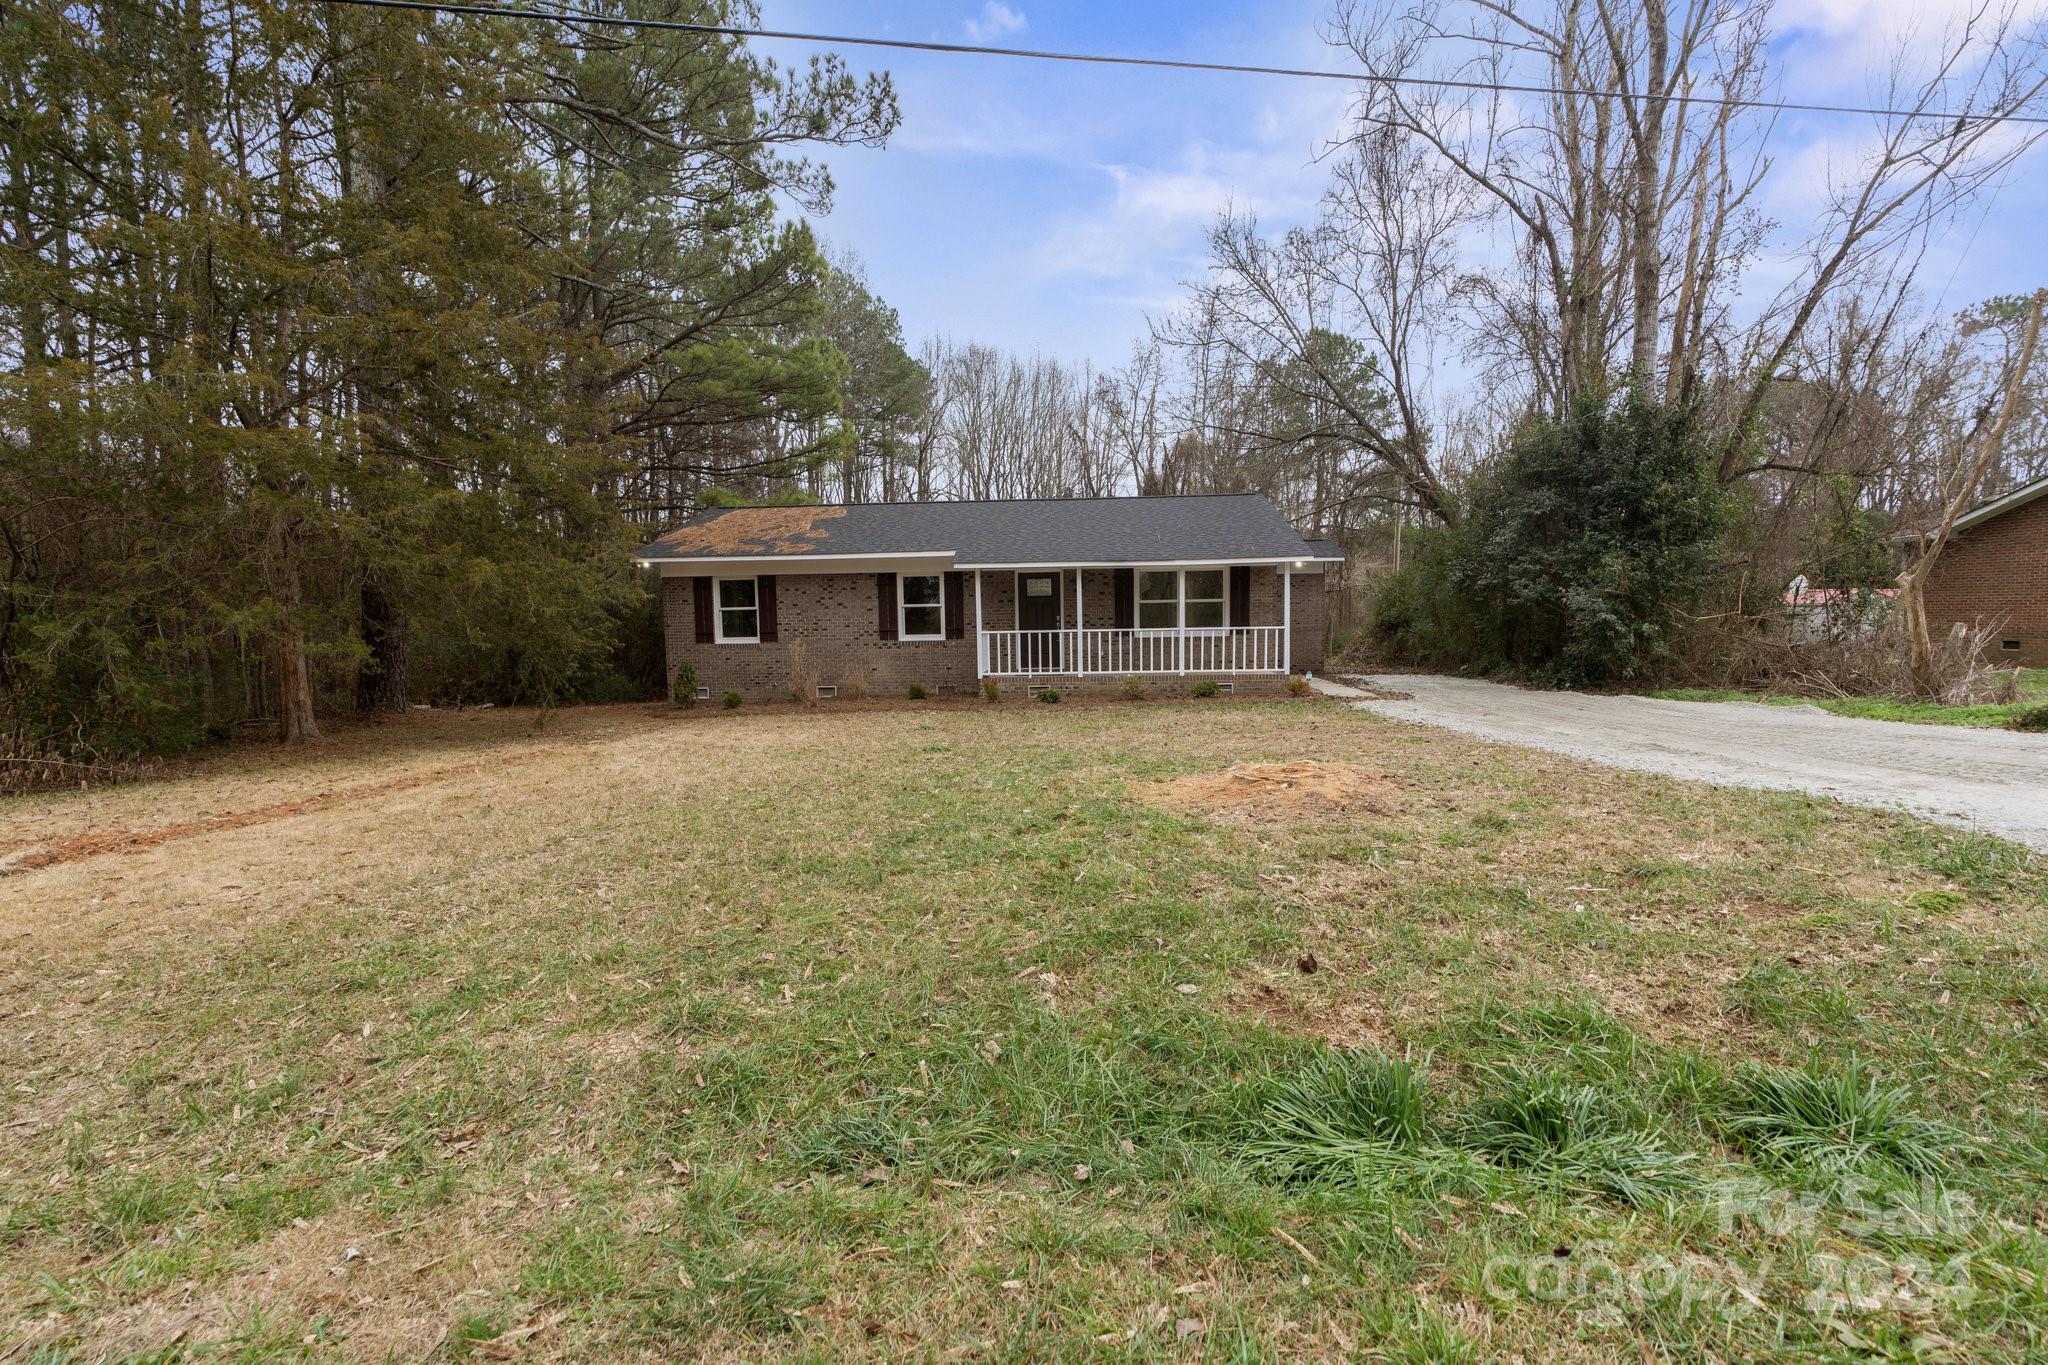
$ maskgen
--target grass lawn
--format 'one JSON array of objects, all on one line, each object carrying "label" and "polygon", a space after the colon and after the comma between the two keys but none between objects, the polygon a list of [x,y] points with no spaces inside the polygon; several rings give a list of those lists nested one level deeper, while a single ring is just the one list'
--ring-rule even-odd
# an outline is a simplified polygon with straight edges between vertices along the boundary
[{"label": "grass lawn", "polygon": [[2020,698],[2014,703],[1961,706],[1947,706],[1929,702],[1911,702],[1882,698],[1819,698],[1699,688],[1669,689],[1647,693],[1652,697],[1671,700],[1714,702],[1756,702],[1775,705],[1811,705],[1842,716],[1905,722],[1987,728],[2005,727],[2020,711],[2048,704],[2048,668],[2021,669]]},{"label": "grass lawn", "polygon": [[[288,756],[242,752],[149,784],[0,804],[0,1144],[0,1360],[564,1360],[823,1356],[1581,1358],[2037,1358],[2048,1349],[2048,864],[2005,843],[1801,797],[1713,790],[1472,742],[1316,701],[1167,705],[851,705],[814,714],[602,707],[551,720],[501,711],[406,718]],[[1167,802],[1164,783],[1250,761],[1362,764],[1360,801],[1240,810]]]}]

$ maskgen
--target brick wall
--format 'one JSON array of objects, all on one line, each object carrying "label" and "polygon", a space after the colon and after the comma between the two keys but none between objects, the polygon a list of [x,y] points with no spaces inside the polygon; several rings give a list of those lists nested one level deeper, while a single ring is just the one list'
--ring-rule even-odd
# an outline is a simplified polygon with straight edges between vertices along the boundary
[{"label": "brick wall", "polygon": [[[2048,667],[2048,497],[2041,497],[1962,532],[1945,549],[1925,590],[1930,624],[1938,629],[1951,623],[2002,622],[1987,654],[1990,660]],[[2002,650],[2002,643],[2017,640],[2017,651]]]},{"label": "brick wall", "polygon": [[1298,574],[1294,576],[1292,588],[1292,608],[1291,659],[1295,670],[1322,673],[1325,666],[1329,605],[1329,586],[1334,576],[1327,571],[1320,574]]},{"label": "brick wall", "polygon": [[688,577],[663,578],[664,623],[670,674],[685,660],[695,666],[698,682],[714,700],[733,690],[751,702],[791,699],[791,643],[803,641],[808,666],[822,684],[844,686],[857,669],[866,668],[870,694],[899,696],[914,682],[933,692],[968,692],[977,686],[970,602],[968,629],[963,639],[939,641],[884,641],[878,637],[876,580],[873,574],[777,575],[777,642],[757,644],[696,643],[692,580]]},{"label": "brick wall", "polygon": [[[714,700],[731,690],[753,703],[791,698],[790,644],[803,641],[808,667],[822,684],[844,686],[856,671],[865,668],[871,696],[899,696],[914,682],[934,693],[971,691],[977,688],[973,574],[967,576],[964,594],[966,637],[942,642],[886,641],[878,638],[875,575],[864,574],[787,574],[777,576],[778,641],[760,644],[699,644],[696,640],[692,578],[683,576],[662,579],[664,627],[670,678],[684,661],[695,666],[698,683]],[[1321,670],[1327,598],[1324,575],[1296,575],[1292,593],[1295,667]],[[1008,571],[982,573],[982,607],[989,630],[1015,627],[1015,575]],[[1107,628],[1114,626],[1113,570],[1082,570],[1081,596],[1086,627]],[[1256,566],[1252,572],[1252,622],[1242,624],[1277,624],[1280,620],[1280,579],[1276,570]],[[1072,624],[1075,571],[1060,573],[1065,622]]]}]

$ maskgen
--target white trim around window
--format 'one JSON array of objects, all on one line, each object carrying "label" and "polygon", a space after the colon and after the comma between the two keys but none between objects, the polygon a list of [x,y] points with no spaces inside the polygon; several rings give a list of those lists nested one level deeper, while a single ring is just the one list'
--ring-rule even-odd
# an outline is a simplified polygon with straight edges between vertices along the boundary
[{"label": "white trim around window", "polygon": [[[1169,633],[1184,629],[1195,632],[1214,633],[1230,630],[1229,567],[1199,568],[1138,569],[1134,585],[1134,625],[1140,633]],[[1171,596],[1147,596],[1148,578],[1156,595],[1161,579],[1171,579]],[[1199,593],[1190,595],[1188,581],[1191,575],[1197,578]],[[1216,580],[1216,592],[1208,592],[1210,576]],[[1209,618],[1200,622],[1191,619],[1191,615]]]},{"label": "white trim around window", "polygon": [[[899,574],[897,578],[898,598],[898,639],[905,641],[943,641],[946,637],[943,574],[920,575]],[[912,600],[911,583],[919,584],[916,601]],[[923,585],[929,583],[929,598]],[[912,630],[913,620],[921,628]]]},{"label": "white trim around window", "polygon": [[[760,644],[760,610],[758,580],[753,577],[716,577],[713,583],[713,609],[714,641],[720,644]],[[728,630],[728,619],[735,629]],[[736,590],[728,595],[728,586]],[[750,624],[751,631],[744,630]]]}]

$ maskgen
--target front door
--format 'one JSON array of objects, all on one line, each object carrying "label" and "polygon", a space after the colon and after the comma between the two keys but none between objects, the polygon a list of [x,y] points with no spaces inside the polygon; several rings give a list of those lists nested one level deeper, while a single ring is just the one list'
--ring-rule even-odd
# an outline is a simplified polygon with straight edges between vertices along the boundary
[{"label": "front door", "polygon": [[1059,573],[1020,573],[1017,577],[1018,606],[1017,615],[1019,630],[1044,634],[1027,634],[1021,637],[1023,666],[1030,671],[1060,671],[1062,655],[1061,638],[1057,633],[1061,625],[1062,601],[1059,589]]}]

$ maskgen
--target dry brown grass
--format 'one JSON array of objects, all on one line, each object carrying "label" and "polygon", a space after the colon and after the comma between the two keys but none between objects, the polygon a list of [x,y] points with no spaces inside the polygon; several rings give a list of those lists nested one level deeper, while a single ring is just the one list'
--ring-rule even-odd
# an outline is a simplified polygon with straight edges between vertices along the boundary
[{"label": "dry brown grass", "polygon": [[[1483,1353],[1599,1357],[1640,1339],[1685,1355],[1653,1322],[1602,1335],[1561,1311],[1474,1302],[1472,1257],[1523,1232],[1509,1219],[1411,1212],[1389,1253],[1313,1199],[1190,1174],[1184,1107],[1311,1042],[1433,1053],[1453,1079],[1532,1037],[1511,1019],[1470,1033],[1476,1011],[1592,999],[1646,1041],[1712,1059],[1792,1059],[1816,1037],[1923,1068],[1934,1025],[1952,1031],[1954,1102],[1998,1122],[2028,1082],[1976,1078],[2010,1031],[1942,999],[1976,970],[2022,971],[2044,918],[2021,880],[1956,881],[1929,872],[1910,822],[1793,798],[1717,792],[1416,731],[1333,706],[1283,703],[1000,705],[968,700],[688,710],[662,706],[410,716],[289,753],[263,748],[190,764],[160,783],[10,801],[1,838],[75,853],[0,881],[0,1323],[0,1354],[57,1345],[86,1359],[175,1347],[291,1357],[319,1331],[345,1359],[461,1359],[464,1333],[526,1360],[937,1354],[971,1341],[993,1354],[1181,1356],[1249,1340],[1312,1358],[1416,1346],[1361,1305],[1420,1302]],[[865,1148],[837,1160],[833,1121],[874,1112],[928,1143],[878,1181]],[[1541,1236],[1643,1238],[1655,1222],[1550,1209]],[[1808,995],[1842,989],[1870,1024],[1803,1014]],[[1912,894],[1952,884],[1968,903],[1923,912]],[[1268,1229],[1278,1222],[1326,1263],[1312,1270]]]}]

